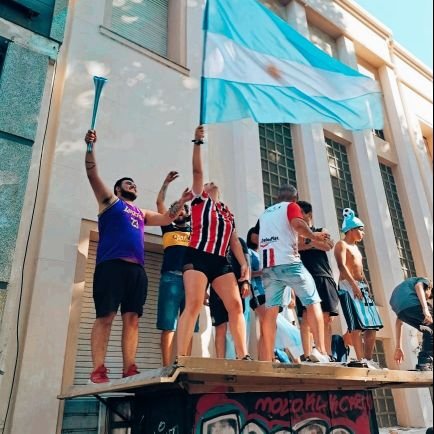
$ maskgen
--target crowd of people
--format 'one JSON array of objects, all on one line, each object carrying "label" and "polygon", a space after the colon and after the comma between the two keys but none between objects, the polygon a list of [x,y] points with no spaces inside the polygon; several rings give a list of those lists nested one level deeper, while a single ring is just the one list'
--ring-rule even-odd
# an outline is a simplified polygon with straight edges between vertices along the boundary
[{"label": "crowd of people", "polygon": [[[93,370],[89,378],[92,383],[109,383],[105,359],[112,323],[120,307],[123,323],[122,340],[123,378],[139,374],[135,359],[138,341],[139,322],[146,299],[148,282],[144,268],[144,226],[161,226],[164,252],[159,291],[157,327],[161,332],[162,365],[167,366],[173,364],[177,356],[191,356],[193,334],[199,331],[199,316],[204,304],[209,305],[215,333],[216,357],[226,358],[232,345],[234,358],[246,361],[252,360],[248,350],[248,320],[251,310],[255,312],[259,325],[256,356],[262,362],[325,363],[341,361],[346,349],[341,354],[334,343],[345,340],[332,335],[331,321],[342,311],[347,325],[346,341],[354,347],[355,357],[348,365],[373,369],[380,368],[373,358],[377,331],[384,327],[364,273],[362,257],[358,244],[363,240],[365,225],[350,208],[344,209],[342,231],[344,237],[335,244],[326,228],[313,227],[313,208],[308,202],[299,200],[296,188],[290,185],[281,185],[275,203],[263,212],[256,225],[248,231],[244,240],[237,232],[234,215],[222,201],[219,187],[212,182],[204,183],[201,149],[205,135],[204,128],[200,125],[195,132],[192,161],[193,185],[182,192],[178,201],[166,206],[166,195],[169,185],[180,176],[176,171],[168,172],[156,199],[157,211],[137,208],[134,203],[137,198],[137,186],[131,178],[123,178],[117,181],[112,192],[99,177],[94,151],[97,138],[95,130],[88,131],[85,141],[94,145],[86,152],[85,165],[88,178],[99,206],[98,222],[100,241],[98,245],[93,293],[96,315],[91,337]],[[397,342],[395,357],[397,363],[403,362],[402,327],[405,322],[423,333],[423,341],[416,369],[432,371],[433,349],[432,282],[423,276],[406,279],[394,290],[390,303],[397,316],[396,328]],[[339,270],[339,279],[336,285],[327,253],[333,251]],[[296,308],[297,322],[284,313]]]}]

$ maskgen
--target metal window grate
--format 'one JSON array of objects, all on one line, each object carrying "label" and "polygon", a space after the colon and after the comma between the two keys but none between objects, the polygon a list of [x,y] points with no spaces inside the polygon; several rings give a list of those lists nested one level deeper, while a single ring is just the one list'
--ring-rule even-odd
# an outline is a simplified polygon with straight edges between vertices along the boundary
[{"label": "metal window grate", "polygon": [[275,200],[279,186],[288,183],[296,186],[296,173],[290,124],[260,124],[259,129],[261,156],[264,196],[265,206],[270,206]]},{"label": "metal window grate", "polygon": [[[358,215],[357,207],[351,174],[347,151],[345,146],[326,137],[326,144],[331,178],[339,226],[341,227],[343,220],[343,210],[346,208],[352,208]],[[363,242],[358,245],[363,257],[364,272],[367,280],[372,288],[372,287],[365,249]]]},{"label": "metal window grate", "polygon": [[379,162],[388,205],[391,217],[393,229],[398,249],[401,264],[405,278],[414,277],[416,276],[416,270],[405,223],[403,216],[395,179],[393,173],[392,168],[382,163]]},{"label": "metal window grate", "polygon": [[[376,413],[378,423],[381,428],[389,427],[393,427],[398,425],[396,410],[394,401],[391,389],[379,389],[373,390],[373,394]],[[374,352],[374,359],[383,367],[387,367],[384,345],[381,340],[377,340]]]}]

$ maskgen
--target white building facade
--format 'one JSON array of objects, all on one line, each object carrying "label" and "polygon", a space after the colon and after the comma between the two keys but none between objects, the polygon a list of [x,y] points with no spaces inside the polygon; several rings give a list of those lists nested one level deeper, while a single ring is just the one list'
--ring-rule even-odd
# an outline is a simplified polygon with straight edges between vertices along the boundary
[{"label": "white building facade", "polygon": [[[40,172],[37,159],[32,162],[11,275],[15,282],[7,298],[0,333],[1,356],[0,369],[6,373],[0,377],[0,422],[6,419],[5,432],[42,434],[59,432],[77,423],[78,408],[58,402],[56,396],[73,384],[86,384],[90,369],[89,335],[94,313],[91,295],[92,279],[98,235],[96,202],[87,180],[84,165],[85,146],[83,139],[90,122],[93,98],[92,75],[102,75],[108,78],[98,114],[96,154],[101,176],[110,185],[123,176],[132,176],[139,187],[139,206],[153,209],[162,181],[170,170],[178,170],[182,178],[170,187],[167,200],[175,199],[191,181],[191,140],[199,118],[200,80],[202,45],[202,0],[95,0],[90,2],[70,1],[66,31],[51,89],[46,88],[46,109],[38,122],[46,127]],[[210,126],[204,152],[204,166],[208,177],[222,187],[223,199],[235,214],[239,235],[244,236],[266,206],[270,204],[280,183],[297,183],[301,198],[314,204],[315,225],[327,227],[334,239],[338,239],[342,208],[354,207],[368,228],[364,246],[366,267],[385,325],[378,337],[377,354],[383,364],[396,369],[393,359],[395,317],[387,304],[393,288],[407,276],[432,276],[432,71],[393,41],[392,32],[350,0],[275,0],[267,3],[284,19],[326,52],[379,81],[383,93],[386,121],[384,131],[347,132],[334,125],[257,125],[248,120],[231,124]],[[159,335],[155,327],[158,283],[162,249],[159,227],[146,229],[147,270],[150,282],[149,297],[141,323],[138,362],[140,370],[160,367]],[[378,392],[376,396],[378,419],[383,426],[432,427],[432,402],[429,389]],[[210,319],[204,309],[200,333],[195,339],[194,354],[207,357],[213,354]],[[121,362],[118,322],[113,329],[107,363],[113,377],[120,376]],[[104,432],[100,405],[95,401],[84,401],[90,425],[81,432]],[[413,369],[417,359],[418,335],[410,329],[405,330],[406,363],[400,369]],[[19,347],[13,335],[18,322]],[[343,319],[335,328],[344,332]]]}]

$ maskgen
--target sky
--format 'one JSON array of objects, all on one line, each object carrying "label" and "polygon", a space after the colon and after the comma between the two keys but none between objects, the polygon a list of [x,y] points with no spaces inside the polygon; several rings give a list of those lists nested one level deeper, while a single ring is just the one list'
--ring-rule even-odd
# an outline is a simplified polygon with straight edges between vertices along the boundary
[{"label": "sky", "polygon": [[433,0],[412,0],[411,2],[400,0],[354,0],[361,6],[392,30],[395,40],[429,67],[433,69]]}]

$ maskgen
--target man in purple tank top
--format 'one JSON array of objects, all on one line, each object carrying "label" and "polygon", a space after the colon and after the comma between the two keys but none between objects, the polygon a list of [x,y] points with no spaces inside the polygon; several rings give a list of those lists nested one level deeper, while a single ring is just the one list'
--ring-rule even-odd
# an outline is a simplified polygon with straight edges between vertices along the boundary
[{"label": "man in purple tank top", "polygon": [[[123,368],[123,377],[128,377],[139,373],[135,361],[138,339],[138,324],[147,295],[147,279],[144,267],[144,226],[167,226],[182,212],[185,203],[192,199],[192,192],[187,188],[179,199],[165,214],[138,208],[133,204],[137,197],[137,186],[131,178],[123,178],[117,181],[112,192],[101,179],[98,173],[94,151],[86,153],[85,164],[87,175],[99,206],[98,224],[99,232],[99,241],[94,278],[93,292],[96,314],[91,336],[91,343],[93,370],[90,376],[90,383],[106,383],[110,381],[107,375],[108,371],[104,364],[112,324],[120,305],[123,325],[122,338]],[[95,144],[97,139],[96,132],[91,130],[86,134],[85,142]]]}]

